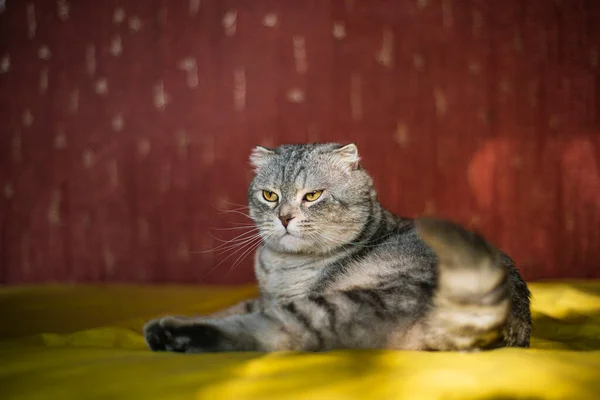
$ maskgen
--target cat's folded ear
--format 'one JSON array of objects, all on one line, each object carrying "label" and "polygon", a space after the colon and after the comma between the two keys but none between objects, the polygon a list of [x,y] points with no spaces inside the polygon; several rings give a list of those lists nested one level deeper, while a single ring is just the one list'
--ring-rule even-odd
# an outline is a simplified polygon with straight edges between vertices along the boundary
[{"label": "cat's folded ear", "polygon": [[261,146],[256,146],[252,151],[250,158],[250,163],[253,167],[255,172],[264,166],[272,160],[276,153],[272,150]]},{"label": "cat's folded ear", "polygon": [[359,164],[360,158],[356,144],[350,143],[339,148],[333,151],[333,154],[338,158],[338,162],[349,172],[355,170],[359,168]]}]

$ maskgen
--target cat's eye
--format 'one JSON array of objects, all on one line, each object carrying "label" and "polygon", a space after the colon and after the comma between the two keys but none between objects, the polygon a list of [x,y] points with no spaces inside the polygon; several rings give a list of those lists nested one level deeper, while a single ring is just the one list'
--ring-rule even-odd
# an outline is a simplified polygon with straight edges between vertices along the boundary
[{"label": "cat's eye", "polygon": [[318,190],[320,191],[315,191],[308,193],[304,196],[304,200],[311,202],[315,201],[320,198],[323,192],[323,190]]},{"label": "cat's eye", "polygon": [[262,193],[264,199],[270,202],[276,202],[278,199],[278,195],[275,193],[271,191],[265,190],[264,189]]}]

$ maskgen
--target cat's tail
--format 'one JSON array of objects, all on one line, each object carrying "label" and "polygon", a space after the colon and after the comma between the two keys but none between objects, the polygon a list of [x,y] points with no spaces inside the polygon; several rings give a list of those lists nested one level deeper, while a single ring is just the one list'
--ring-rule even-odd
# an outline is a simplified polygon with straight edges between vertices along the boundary
[{"label": "cat's tail", "polygon": [[502,346],[502,336],[511,308],[511,301],[507,268],[503,263],[500,252],[478,235],[448,221],[431,218],[416,219],[417,232],[421,237],[436,253],[438,260],[438,281],[432,306],[424,321],[424,348],[431,350],[460,350],[469,351]]}]

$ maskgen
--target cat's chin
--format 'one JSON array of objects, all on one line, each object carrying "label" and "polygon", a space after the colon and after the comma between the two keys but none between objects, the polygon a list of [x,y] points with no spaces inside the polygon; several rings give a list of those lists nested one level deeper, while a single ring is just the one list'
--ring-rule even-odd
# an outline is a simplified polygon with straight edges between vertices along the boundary
[{"label": "cat's chin", "polygon": [[326,254],[332,250],[328,249],[324,249],[317,246],[312,240],[291,234],[286,234],[274,243],[272,242],[266,246],[275,252],[291,254],[302,254],[321,255]]},{"label": "cat's chin", "polygon": [[302,237],[302,236],[294,234],[286,233],[277,240],[275,241],[271,241],[267,246],[271,248],[274,251],[282,253],[296,254],[303,253],[314,253],[314,243],[310,240]]},{"label": "cat's chin", "polygon": [[304,238],[288,233],[284,234],[279,240],[279,244],[281,248],[285,251],[292,252],[300,252],[305,248],[310,245]]}]

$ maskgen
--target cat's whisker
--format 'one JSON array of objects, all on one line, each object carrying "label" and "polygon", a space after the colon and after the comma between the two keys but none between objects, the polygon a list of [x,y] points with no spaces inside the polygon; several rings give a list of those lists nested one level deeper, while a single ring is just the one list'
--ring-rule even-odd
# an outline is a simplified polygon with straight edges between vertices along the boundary
[{"label": "cat's whisker", "polygon": [[245,224],[247,225],[235,226],[237,227],[223,228],[212,228],[212,230],[221,231],[228,231],[246,229],[259,229],[253,224]]},{"label": "cat's whisker", "polygon": [[310,234],[310,237],[314,240],[322,247],[330,247],[332,242],[333,243],[337,245],[341,245],[343,243],[333,238],[331,238],[321,232],[317,231],[313,231],[314,234]]},{"label": "cat's whisker", "polygon": [[237,207],[244,208],[249,208],[249,205],[247,204],[242,204],[234,203],[230,201],[227,200],[223,202],[223,203]]},{"label": "cat's whisker", "polygon": [[227,273],[227,275],[232,272],[234,268],[242,262],[245,258],[259,247],[263,242],[264,241],[259,241],[259,242],[252,245],[245,251],[240,255],[229,269]]},{"label": "cat's whisker", "polygon": [[214,239],[219,241],[223,243],[218,246],[211,249],[204,250],[200,251],[195,251],[191,253],[205,253],[214,252],[218,250],[222,250],[225,248],[235,247],[238,244],[252,237],[257,236],[261,234],[254,231],[245,232],[241,234],[230,240],[223,240],[218,238],[212,235],[209,230],[208,234]]},{"label": "cat's whisker", "polygon": [[231,251],[235,251],[234,250],[246,247],[247,245],[254,242],[254,241],[259,238],[255,238],[252,240],[247,241],[249,242],[245,242],[236,246],[221,250],[214,253],[220,256],[226,254]]},{"label": "cat's whisker", "polygon": [[233,242],[239,239],[249,236],[257,231],[251,230],[244,232],[233,238],[228,240],[221,239],[215,236],[209,231],[208,232],[209,235],[214,239],[218,241],[226,244],[227,243]]},{"label": "cat's whisker", "polygon": [[256,223],[252,222],[253,223],[249,224],[246,222],[239,222],[229,221],[228,224],[238,226],[256,226]]},{"label": "cat's whisker", "polygon": [[250,254],[263,244],[269,242],[271,238],[275,237],[275,233],[271,232],[266,234],[261,241],[257,242],[250,246],[249,247],[246,251],[242,253],[230,268],[227,273],[227,275],[238,265]]},{"label": "cat's whisker", "polygon": [[250,215],[239,210],[231,209],[233,210],[223,210],[219,212],[222,214],[238,214],[250,219],[252,219],[252,217]]},{"label": "cat's whisker", "polygon": [[250,209],[247,207],[243,208],[235,208],[223,209],[219,209],[217,210],[219,213],[224,214],[232,212],[240,212],[247,211]]},{"label": "cat's whisker", "polygon": [[261,244],[262,240],[263,239],[259,236],[254,238],[242,246],[231,252],[228,256],[224,258],[216,265],[210,270],[208,272],[206,275],[209,275],[228,259],[239,252],[248,248],[249,247],[251,247],[257,243]]},{"label": "cat's whisker", "polygon": [[228,246],[225,248],[220,249],[215,252],[218,254],[222,254],[227,252],[228,251],[235,249],[248,243],[254,241],[254,239],[259,238],[262,236],[260,234],[256,234]]},{"label": "cat's whisker", "polygon": [[222,203],[226,204],[225,205],[233,206],[234,207],[221,208],[217,205],[213,204],[211,204],[212,208],[213,208],[218,211],[226,211],[236,209],[247,209],[250,207],[246,204],[247,205],[233,203],[226,201]]}]

